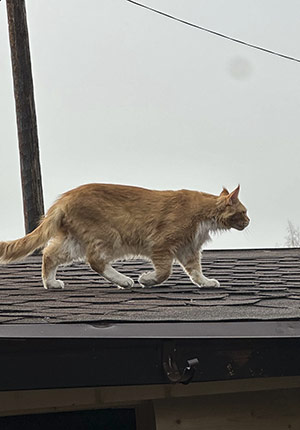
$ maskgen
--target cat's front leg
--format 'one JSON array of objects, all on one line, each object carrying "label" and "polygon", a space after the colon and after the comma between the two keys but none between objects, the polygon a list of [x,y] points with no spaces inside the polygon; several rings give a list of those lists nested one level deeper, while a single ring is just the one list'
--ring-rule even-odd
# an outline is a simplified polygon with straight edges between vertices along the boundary
[{"label": "cat's front leg", "polygon": [[220,287],[220,282],[215,279],[210,279],[204,276],[201,272],[193,270],[189,275],[193,283],[200,287]]},{"label": "cat's front leg", "polygon": [[192,282],[196,285],[200,287],[220,287],[220,283],[215,279],[210,279],[204,276],[202,272],[201,259],[201,252],[189,252],[185,251],[178,254],[177,259],[189,276]]}]

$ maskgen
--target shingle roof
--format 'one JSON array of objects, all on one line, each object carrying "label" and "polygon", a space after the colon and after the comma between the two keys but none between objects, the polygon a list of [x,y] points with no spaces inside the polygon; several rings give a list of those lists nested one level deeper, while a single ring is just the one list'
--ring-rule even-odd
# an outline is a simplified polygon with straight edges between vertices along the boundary
[{"label": "shingle roof", "polygon": [[[46,290],[42,287],[40,269],[42,259],[38,256],[31,256],[23,262],[0,266],[0,323],[54,323],[69,322],[73,323],[86,322],[119,322],[198,321],[224,321],[300,319],[300,249],[263,249],[259,250],[227,250],[207,251],[203,252],[203,271],[206,276],[218,279],[221,284],[221,288],[196,288],[179,266],[175,265],[172,276],[162,286],[142,289],[137,285],[131,290],[121,290],[110,284],[84,264],[76,264],[58,269],[58,278],[65,281],[65,290]],[[140,260],[120,262],[114,266],[120,271],[131,277],[137,282],[137,278],[142,272],[150,269],[151,264]]]}]

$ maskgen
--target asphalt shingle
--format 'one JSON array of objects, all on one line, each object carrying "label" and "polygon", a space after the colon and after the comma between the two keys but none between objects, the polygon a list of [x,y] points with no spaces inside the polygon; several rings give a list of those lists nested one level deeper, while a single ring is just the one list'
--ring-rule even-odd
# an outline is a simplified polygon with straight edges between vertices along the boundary
[{"label": "asphalt shingle", "polygon": [[78,263],[59,269],[57,277],[65,281],[65,290],[44,290],[41,281],[41,257],[33,256],[22,262],[0,266],[0,323],[43,323],[113,321],[133,322],[178,321],[219,321],[300,319],[300,249],[262,249],[260,250],[229,250],[207,251],[203,253],[203,270],[206,276],[218,279],[221,284],[221,288],[199,288],[193,284],[178,265],[174,265],[174,270],[168,281],[158,287],[146,288],[139,287],[137,279],[141,272],[151,269],[151,263],[140,260],[115,263],[116,269],[136,280],[132,290],[121,290],[106,281],[84,264]]}]

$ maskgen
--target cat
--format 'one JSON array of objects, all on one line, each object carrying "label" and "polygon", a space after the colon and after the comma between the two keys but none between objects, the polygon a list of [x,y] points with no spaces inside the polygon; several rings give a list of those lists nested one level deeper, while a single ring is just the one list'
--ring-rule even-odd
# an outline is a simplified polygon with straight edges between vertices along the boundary
[{"label": "cat", "polygon": [[165,282],[171,273],[173,261],[177,260],[189,276],[192,282],[200,287],[219,287],[219,282],[214,279],[208,279],[203,275],[201,265],[201,249],[203,244],[210,239],[209,232],[233,229],[242,230],[249,224],[246,207],[238,200],[240,186],[230,193],[224,187],[219,196],[201,192],[188,190],[168,191],[160,191],[124,185],[98,184],[83,185],[65,193],[52,205],[38,227],[21,239],[0,243],[0,263],[7,263],[21,259],[29,255],[35,250],[43,247],[42,276],[43,284],[46,289],[62,289],[65,283],[56,279],[56,272],[59,265],[68,264],[75,260],[82,260],[88,262],[92,268],[106,279],[121,288],[130,288],[135,283],[132,279],[116,271],[111,265],[112,261],[139,256],[152,260],[154,270],[142,274],[139,278],[140,285],[147,288]]}]

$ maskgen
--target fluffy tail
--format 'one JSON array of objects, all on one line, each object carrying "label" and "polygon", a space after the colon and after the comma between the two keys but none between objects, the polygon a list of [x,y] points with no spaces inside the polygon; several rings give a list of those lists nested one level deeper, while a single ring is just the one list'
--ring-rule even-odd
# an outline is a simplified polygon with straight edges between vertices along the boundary
[{"label": "fluffy tail", "polygon": [[16,240],[5,242],[0,242],[0,263],[7,263],[19,260],[33,253],[37,249],[43,247],[58,231],[62,225],[63,213],[58,207],[53,207],[49,210],[47,215],[36,229],[22,238]]}]

